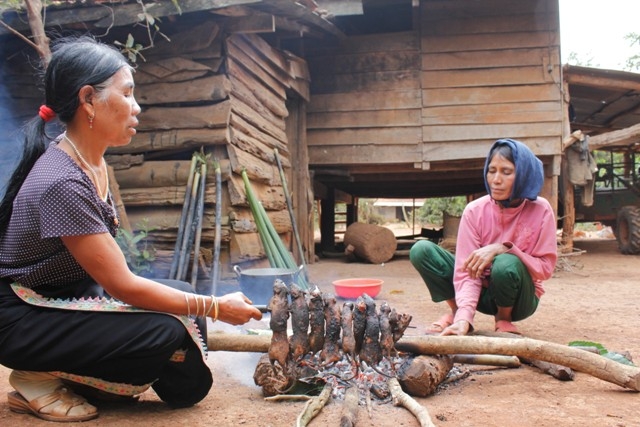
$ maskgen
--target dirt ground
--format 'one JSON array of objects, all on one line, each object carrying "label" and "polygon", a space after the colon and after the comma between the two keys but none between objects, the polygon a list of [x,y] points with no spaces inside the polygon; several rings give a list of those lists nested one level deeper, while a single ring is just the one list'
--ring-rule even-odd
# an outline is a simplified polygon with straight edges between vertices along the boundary
[{"label": "dirt ground", "polygon": [[[623,427],[640,426],[640,394],[582,373],[576,373],[574,381],[562,382],[527,365],[514,369],[464,365],[460,369],[470,369],[469,377],[441,387],[434,395],[417,400],[427,408],[436,426],[537,426],[600,426]],[[611,351],[629,351],[637,365],[640,360],[639,310],[640,300],[640,257],[619,255],[615,241],[603,239],[576,240],[574,247],[586,251],[578,256],[562,258],[554,277],[546,283],[547,291],[535,316],[517,324],[524,335],[530,338],[563,344],[576,340],[599,342]],[[252,376],[259,354],[250,353],[211,352],[208,359],[215,378],[214,388],[203,402],[189,409],[172,410],[163,404],[152,391],[145,392],[137,404],[100,404],[100,418],[82,424],[86,426],[119,426],[130,425],[159,426],[274,426],[293,425],[304,404],[300,402],[279,403],[264,401],[260,389],[253,384]],[[398,311],[412,314],[415,328],[409,329],[407,335],[419,334],[445,311],[445,307],[431,302],[427,290],[405,256],[380,265],[347,262],[343,258],[323,259],[309,266],[311,280],[327,292],[332,291],[331,280],[350,277],[376,277],[384,280],[383,290],[376,300],[385,300]],[[374,403],[370,416],[362,406],[357,426],[419,426],[418,422],[407,410],[387,404]],[[0,398],[0,426],[30,426],[53,425],[28,415],[15,414],[9,411],[6,399]],[[309,426],[338,426],[341,409],[340,402],[331,401]],[[478,314],[476,318],[476,330],[491,331],[494,323],[490,317]],[[0,367],[0,394],[11,390],[7,380],[9,369]],[[264,322],[253,322],[247,328],[267,328]],[[241,329],[227,327],[228,332],[242,333]]]}]

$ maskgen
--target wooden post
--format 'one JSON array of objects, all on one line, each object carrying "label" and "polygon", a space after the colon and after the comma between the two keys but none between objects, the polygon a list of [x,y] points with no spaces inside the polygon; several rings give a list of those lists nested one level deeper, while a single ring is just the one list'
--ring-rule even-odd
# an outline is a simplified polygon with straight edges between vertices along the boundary
[{"label": "wooden post", "polygon": [[292,166],[291,171],[292,179],[289,180],[295,219],[299,227],[299,236],[304,254],[304,259],[298,259],[298,265],[312,263],[315,258],[313,212],[313,197],[312,184],[309,169],[309,157],[306,136],[306,103],[301,97],[293,97],[287,100],[287,107],[289,114],[286,120],[286,128]]},{"label": "wooden post", "polygon": [[573,250],[573,236],[575,221],[574,188],[572,183],[569,180],[569,174],[567,160],[564,154],[564,141],[571,135],[570,120],[568,113],[568,107],[570,99],[568,82],[565,80],[563,83],[564,92],[563,107],[563,152],[561,164],[561,174],[563,194],[563,216],[562,220],[563,228],[561,240],[562,249],[561,253],[571,253]]},{"label": "wooden post", "polygon": [[331,252],[335,250],[335,190],[330,186],[327,191],[326,197],[321,200],[320,224],[321,232],[321,250]]}]

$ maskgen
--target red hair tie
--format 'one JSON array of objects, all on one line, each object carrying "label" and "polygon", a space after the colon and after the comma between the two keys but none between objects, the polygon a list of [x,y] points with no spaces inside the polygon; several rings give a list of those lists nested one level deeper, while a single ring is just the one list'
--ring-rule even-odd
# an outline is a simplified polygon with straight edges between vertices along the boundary
[{"label": "red hair tie", "polygon": [[44,122],[48,122],[56,116],[55,112],[49,107],[45,105],[41,105],[39,109],[39,115],[43,120]]}]

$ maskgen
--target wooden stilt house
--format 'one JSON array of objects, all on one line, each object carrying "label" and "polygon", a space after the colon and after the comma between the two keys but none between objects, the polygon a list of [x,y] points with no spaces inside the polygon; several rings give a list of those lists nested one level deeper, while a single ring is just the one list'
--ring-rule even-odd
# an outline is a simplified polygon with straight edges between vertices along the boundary
[{"label": "wooden stilt house", "polygon": [[[276,230],[299,262],[313,262],[317,252],[334,249],[335,202],[347,201],[347,222],[356,220],[359,197],[414,198],[483,193],[482,165],[490,144],[500,137],[523,140],[543,161],[546,175],[543,194],[556,208],[563,139],[570,132],[560,58],[560,32],[557,0],[314,0],[234,0],[223,2],[178,1],[179,11],[171,1],[161,0],[146,11],[160,21],[153,47],[140,52],[145,57],[137,59],[136,96],[142,108],[138,133],[130,145],[109,150],[108,156],[129,221],[133,226],[147,220],[151,241],[165,261],[172,256],[193,152],[201,152],[220,162],[222,172],[221,217],[215,215],[215,178],[211,169],[207,175],[201,255],[205,266],[209,261],[216,221],[221,223],[223,277],[232,277],[232,265],[266,266],[265,255],[248,205],[241,173],[246,171]],[[47,27],[60,33],[88,31],[107,42],[144,39],[148,29],[140,20],[140,4],[133,2],[96,4],[65,4],[47,7]],[[1,27],[2,53],[0,103],[4,108],[1,120],[8,128],[35,114],[41,98],[32,69],[35,53],[21,38]],[[285,195],[274,157],[275,148],[282,158],[304,255],[299,258]],[[30,34],[23,15],[5,13],[2,20],[22,34]],[[315,246],[314,224],[320,223],[321,242]],[[0,147],[9,145],[9,134],[0,135]]]}]

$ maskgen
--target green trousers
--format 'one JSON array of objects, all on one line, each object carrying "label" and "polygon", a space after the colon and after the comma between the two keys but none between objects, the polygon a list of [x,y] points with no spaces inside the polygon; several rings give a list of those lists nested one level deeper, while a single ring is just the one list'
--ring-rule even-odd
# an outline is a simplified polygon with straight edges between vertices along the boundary
[{"label": "green trousers", "polygon": [[[490,315],[496,315],[498,307],[513,307],[512,320],[517,321],[524,319],[532,315],[537,308],[539,300],[535,293],[535,287],[526,267],[516,255],[506,253],[496,256],[492,264],[488,286],[482,288],[477,308],[479,312]],[[432,242],[427,240],[421,240],[414,244],[410,251],[410,260],[423,279],[429,291],[434,302],[440,302],[456,298],[453,283],[453,278],[455,259],[452,253]]]}]

